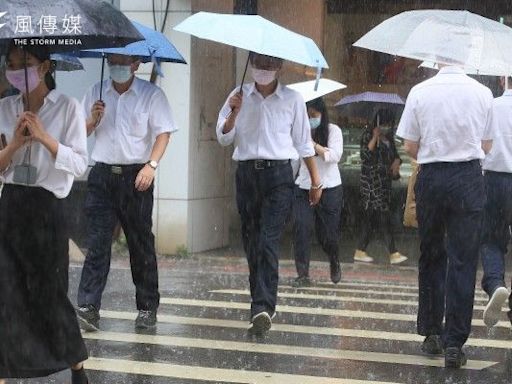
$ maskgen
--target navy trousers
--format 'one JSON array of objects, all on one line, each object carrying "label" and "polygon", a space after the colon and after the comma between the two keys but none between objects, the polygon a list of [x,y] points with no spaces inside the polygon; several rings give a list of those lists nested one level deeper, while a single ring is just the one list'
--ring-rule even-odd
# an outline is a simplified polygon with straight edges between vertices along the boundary
[{"label": "navy trousers", "polygon": [[294,187],[292,167],[289,163],[262,169],[254,169],[254,162],[239,162],[236,174],[236,198],[238,210],[241,218],[243,246],[248,260],[251,298],[251,317],[266,310],[271,316],[275,311],[278,285],[278,261],[281,236],[287,219],[290,213]]},{"label": "navy trousers", "polygon": [[[475,160],[466,162],[422,164],[415,187],[420,240],[419,279],[419,303],[417,323],[418,333],[425,336],[435,334],[443,336],[445,347],[462,347],[470,334],[473,309],[475,287],[485,195],[483,175],[479,161]],[[443,328],[443,317],[446,321]]]},{"label": "navy trousers", "polygon": [[[484,220],[482,244],[480,250],[484,274],[482,281],[482,287],[490,297],[498,286],[506,286],[505,281],[505,256],[507,253],[507,247],[510,241],[510,227],[512,224],[512,173],[504,173],[500,172],[486,171],[484,178],[487,198],[484,213]],[[512,314],[512,295],[509,301],[509,306]]]},{"label": "navy trousers", "polygon": [[158,278],[157,263],[152,230],[153,186],[142,192],[136,190],[134,186],[136,176],[143,165],[125,166],[121,174],[113,174],[109,166],[97,164],[92,169],[88,178],[88,187],[85,205],[85,209],[88,222],[88,250],[82,272],[78,293],[78,306],[84,306],[91,303],[98,310],[101,306],[101,299],[107,280],[110,267],[112,236],[115,225],[119,219],[125,234],[129,251],[132,277],[136,290],[136,304],[138,310],[156,310],[159,305]]},{"label": "navy trousers", "polygon": [[300,189],[297,185],[295,188],[295,194],[293,202],[293,219],[294,227],[293,231],[294,239],[294,252],[296,269],[299,277],[308,277],[311,252],[312,235],[314,227],[319,242],[323,250],[327,255],[331,263],[336,263],[339,259],[339,249],[341,216],[343,193],[342,185],[336,187],[324,189],[319,204],[315,206],[311,206],[309,202],[309,190]]}]

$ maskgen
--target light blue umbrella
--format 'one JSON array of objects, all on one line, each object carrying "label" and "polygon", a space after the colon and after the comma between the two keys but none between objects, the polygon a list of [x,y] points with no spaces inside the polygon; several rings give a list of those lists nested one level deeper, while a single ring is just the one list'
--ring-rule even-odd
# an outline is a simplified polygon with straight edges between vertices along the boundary
[{"label": "light blue umbrella", "polygon": [[174,30],[190,34],[199,38],[210,40],[261,54],[275,57],[305,65],[318,68],[317,78],[319,78],[321,68],[328,68],[327,62],[315,42],[310,38],[291,31],[276,24],[258,15],[245,15],[223,14],[204,12],[198,12],[177,25]]}]

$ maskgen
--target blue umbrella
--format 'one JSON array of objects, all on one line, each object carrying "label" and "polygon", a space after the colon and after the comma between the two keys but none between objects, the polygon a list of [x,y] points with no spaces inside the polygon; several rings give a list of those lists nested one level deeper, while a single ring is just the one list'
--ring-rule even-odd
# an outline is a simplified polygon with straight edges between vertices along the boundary
[{"label": "blue umbrella", "polygon": [[186,61],[173,44],[169,41],[165,35],[151,28],[145,26],[135,21],[131,21],[140,34],[144,37],[144,40],[129,44],[124,47],[109,48],[105,49],[86,50],[80,51],[80,57],[84,57],[101,58],[105,54],[117,54],[133,56],[139,56],[142,62],[146,63],[151,61],[170,62],[181,63],[186,64]]}]

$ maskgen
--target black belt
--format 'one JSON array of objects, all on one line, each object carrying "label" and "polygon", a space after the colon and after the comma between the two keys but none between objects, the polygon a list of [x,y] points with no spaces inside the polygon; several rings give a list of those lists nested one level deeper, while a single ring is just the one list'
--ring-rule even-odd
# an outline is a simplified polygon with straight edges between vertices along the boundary
[{"label": "black belt", "polygon": [[95,168],[96,167],[107,170],[114,174],[120,175],[124,173],[129,173],[137,171],[141,169],[145,165],[143,164],[133,164],[123,165],[113,164],[109,164],[98,162],[95,164]]},{"label": "black belt", "polygon": [[254,160],[251,160],[239,161],[240,166],[241,165],[254,167],[254,169],[260,170],[268,168],[277,167],[275,166],[285,165],[290,163],[290,159],[284,160],[271,160],[258,159]]},{"label": "black belt", "polygon": [[451,168],[465,166],[480,166],[480,160],[478,159],[473,159],[473,160],[457,162],[434,162],[430,163],[420,164],[421,169],[431,168],[435,169],[436,168]]}]

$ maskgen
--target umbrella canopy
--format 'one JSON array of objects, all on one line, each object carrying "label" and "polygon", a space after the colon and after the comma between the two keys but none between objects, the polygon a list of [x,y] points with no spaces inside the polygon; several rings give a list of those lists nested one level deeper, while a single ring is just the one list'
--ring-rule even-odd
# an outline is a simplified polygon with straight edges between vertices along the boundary
[{"label": "umbrella canopy", "polygon": [[349,95],[344,97],[337,102],[334,106],[338,107],[341,114],[348,117],[354,117],[370,119],[376,114],[379,109],[389,109],[393,111],[397,114],[401,113],[406,102],[398,95],[393,93],[371,92],[365,92],[359,94]]},{"label": "umbrella canopy", "polygon": [[174,29],[194,36],[262,54],[272,56],[305,65],[320,68],[328,68],[328,64],[318,47],[312,39],[289,30],[269,21],[259,15],[244,15],[222,14],[203,12],[198,12],[177,25]]},{"label": "umbrella canopy", "polygon": [[512,29],[500,23],[466,11],[438,10],[419,10],[403,12],[386,20],[375,27],[354,43],[354,46],[422,61],[428,61],[446,64],[456,64],[473,69],[478,72],[492,73],[496,75],[512,73]]},{"label": "umbrella canopy", "polygon": [[72,55],[66,54],[61,54],[55,53],[50,55],[50,59],[55,62],[55,70],[60,71],[65,71],[69,72],[71,71],[82,70],[84,69],[83,65],[78,58]]},{"label": "umbrella canopy", "polygon": [[25,45],[45,45],[52,52],[70,51],[88,48],[101,48],[127,45],[143,38],[126,17],[117,9],[110,4],[102,1],[90,0],[1,0],[0,5],[0,53],[5,53],[13,39],[17,39],[17,45],[24,45],[19,40],[25,39]]},{"label": "umbrella canopy", "polygon": [[340,83],[333,80],[323,78],[319,80],[318,86],[316,91],[315,88],[316,80],[312,80],[308,81],[291,84],[288,85],[288,87],[300,93],[302,96],[305,102],[307,102],[335,91],[346,88],[346,85]]},{"label": "umbrella canopy", "polygon": [[173,62],[186,64],[186,61],[173,44],[169,41],[165,35],[151,28],[145,26],[135,21],[130,21],[144,38],[144,40],[129,44],[124,47],[111,48],[91,50],[85,50],[80,52],[80,57],[102,57],[103,53],[117,54],[133,56],[139,56],[142,62],[149,62],[155,60],[165,62]]}]

